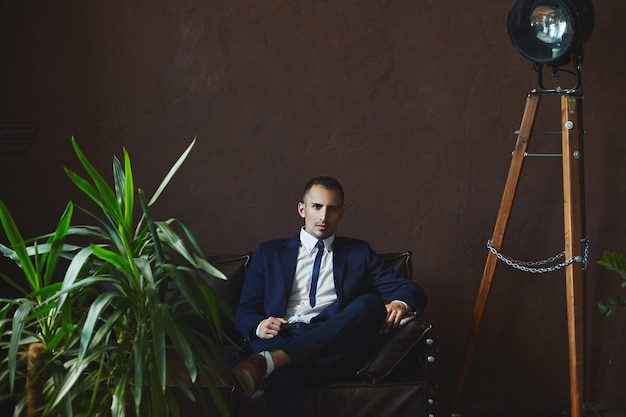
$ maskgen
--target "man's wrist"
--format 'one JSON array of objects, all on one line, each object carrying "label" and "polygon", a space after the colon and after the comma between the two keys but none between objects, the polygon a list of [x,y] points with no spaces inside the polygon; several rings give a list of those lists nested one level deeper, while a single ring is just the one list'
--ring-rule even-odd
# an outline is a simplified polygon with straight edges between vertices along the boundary
[{"label": "man's wrist", "polygon": [[414,310],[405,302],[401,300],[394,300],[391,302],[398,302],[404,305],[405,309],[405,313],[413,312]]}]

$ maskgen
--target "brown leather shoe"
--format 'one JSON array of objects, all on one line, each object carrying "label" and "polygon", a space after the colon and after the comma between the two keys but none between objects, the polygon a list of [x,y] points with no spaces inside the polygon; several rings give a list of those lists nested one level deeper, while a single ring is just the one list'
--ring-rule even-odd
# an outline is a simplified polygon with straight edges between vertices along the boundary
[{"label": "brown leather shoe", "polygon": [[249,397],[252,397],[259,388],[261,379],[265,376],[267,365],[264,355],[255,354],[240,363],[233,369],[234,378],[237,389]]}]

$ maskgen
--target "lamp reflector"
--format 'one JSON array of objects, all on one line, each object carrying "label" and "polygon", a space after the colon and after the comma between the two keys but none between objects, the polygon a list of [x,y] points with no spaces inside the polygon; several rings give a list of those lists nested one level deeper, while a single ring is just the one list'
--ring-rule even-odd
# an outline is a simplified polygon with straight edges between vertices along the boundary
[{"label": "lamp reflector", "polygon": [[555,66],[563,65],[570,62],[572,53],[580,51],[583,43],[589,38],[594,24],[594,12],[590,0],[518,0],[510,11],[508,17],[508,33],[513,44],[522,55],[533,62]]},{"label": "lamp reflector", "polygon": [[564,39],[565,36],[571,37],[572,31],[571,22],[566,14],[560,9],[551,6],[539,5],[532,12],[530,16],[530,25],[535,34],[536,38],[548,45],[554,48],[562,48],[566,43]]}]

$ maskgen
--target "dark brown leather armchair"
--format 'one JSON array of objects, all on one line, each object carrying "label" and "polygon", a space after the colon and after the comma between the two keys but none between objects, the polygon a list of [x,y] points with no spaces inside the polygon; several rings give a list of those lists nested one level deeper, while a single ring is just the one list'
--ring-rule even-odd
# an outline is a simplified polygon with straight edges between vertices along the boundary
[{"label": "dark brown leather armchair", "polygon": [[[310,417],[387,417],[437,417],[437,385],[435,375],[437,359],[437,337],[431,324],[421,317],[416,316],[386,336],[370,359],[353,378],[326,385],[309,386],[304,414]],[[250,254],[242,256],[231,256],[223,255],[211,257],[211,261],[228,276],[227,282],[206,276],[211,285],[234,310],[238,302],[240,292],[250,258]],[[265,415],[262,392],[250,399],[237,392],[232,383],[226,382],[219,387],[229,406],[231,417],[252,417]],[[412,252],[380,254],[387,264],[405,278],[412,279]],[[226,334],[235,340],[241,340],[232,323],[226,320],[224,326]],[[241,359],[247,354],[240,350],[231,354],[231,358]],[[187,415],[219,415],[200,412],[197,408]]]}]

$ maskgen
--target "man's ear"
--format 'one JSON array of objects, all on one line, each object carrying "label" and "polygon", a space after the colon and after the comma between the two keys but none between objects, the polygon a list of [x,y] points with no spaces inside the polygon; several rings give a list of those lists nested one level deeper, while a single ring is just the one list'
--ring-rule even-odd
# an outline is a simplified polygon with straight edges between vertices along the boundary
[{"label": "man's ear", "polygon": [[297,209],[300,216],[300,217],[305,218],[305,207],[306,209],[305,203],[299,201]]}]

